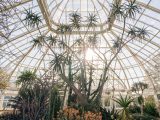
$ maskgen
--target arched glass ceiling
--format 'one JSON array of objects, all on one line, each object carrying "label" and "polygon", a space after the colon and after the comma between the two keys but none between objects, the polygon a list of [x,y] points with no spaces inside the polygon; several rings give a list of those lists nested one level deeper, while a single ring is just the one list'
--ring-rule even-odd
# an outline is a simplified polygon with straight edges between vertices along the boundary
[{"label": "arched glass ceiling", "polygon": [[[10,72],[11,76],[11,80],[13,83],[20,72],[26,69],[36,69],[38,74],[42,74],[51,68],[49,64],[53,57],[50,50],[46,46],[40,53],[39,49],[33,47],[32,40],[37,36],[38,32],[37,28],[32,29],[27,27],[23,21],[24,17],[24,9],[30,9],[38,14],[43,18],[42,23],[39,28],[43,35],[48,35],[52,34],[57,35],[61,38],[61,35],[55,32],[55,31],[60,23],[69,24],[69,14],[76,11],[81,14],[84,20],[89,13],[93,13],[97,14],[98,18],[98,26],[96,29],[98,35],[98,39],[100,40],[99,46],[99,50],[95,56],[94,61],[97,66],[97,73],[98,75],[98,70],[102,68],[101,62],[103,57],[102,53],[104,53],[109,50],[111,51],[106,54],[109,62],[112,52],[113,40],[119,36],[122,32],[123,22],[118,20],[113,21],[112,29],[108,30],[108,25],[107,21],[111,10],[110,6],[113,1],[111,0],[21,0],[18,4],[16,3],[12,4],[8,3],[8,10],[11,9],[12,11],[12,15],[11,19],[12,23],[9,23],[9,28],[13,30],[12,34],[6,39],[1,39],[0,44],[0,67]],[[157,62],[152,59],[160,53],[160,2],[157,0],[136,0],[136,3],[141,6],[142,9],[141,12],[137,14],[136,19],[127,21],[127,26],[148,27],[149,33],[149,37],[142,41],[136,40],[127,44],[119,54],[112,64],[109,72],[110,76],[107,84],[111,89],[114,84],[120,87],[118,88],[124,87],[129,88],[133,82],[141,81],[145,80],[145,82],[151,82],[151,80],[154,85],[154,80],[150,76],[147,70],[155,65]],[[72,43],[74,39],[78,37],[75,33],[70,36],[70,42]],[[128,28],[125,29],[126,32],[125,35],[127,35]],[[82,34],[85,27],[81,29]],[[54,48],[54,49],[58,51],[58,48]],[[87,34],[93,34],[88,32]],[[124,1],[122,0],[122,4]]]}]

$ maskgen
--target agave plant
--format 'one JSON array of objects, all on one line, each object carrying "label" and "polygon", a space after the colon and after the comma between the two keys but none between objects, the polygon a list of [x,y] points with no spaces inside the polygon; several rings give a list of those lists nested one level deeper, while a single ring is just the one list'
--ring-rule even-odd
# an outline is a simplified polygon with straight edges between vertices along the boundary
[{"label": "agave plant", "polygon": [[25,21],[27,26],[31,27],[35,28],[33,27],[38,27],[41,22],[42,24],[42,21],[40,15],[35,13],[30,9],[29,10],[25,10],[25,16],[26,14],[24,21]]},{"label": "agave plant", "polygon": [[96,14],[90,13],[89,14],[87,17],[87,21],[86,19],[88,27],[95,27],[98,21],[96,20],[98,19]]},{"label": "agave plant", "polygon": [[81,18],[82,19],[79,13],[75,12],[74,12],[70,14],[70,19],[71,27],[74,29],[78,29],[79,30],[81,26],[81,20],[82,22]]},{"label": "agave plant", "polygon": [[129,120],[130,118],[129,112],[129,108],[130,104],[134,101],[133,100],[130,96],[126,95],[124,98],[120,93],[120,97],[113,100],[116,102],[122,107],[120,118],[120,120]]}]

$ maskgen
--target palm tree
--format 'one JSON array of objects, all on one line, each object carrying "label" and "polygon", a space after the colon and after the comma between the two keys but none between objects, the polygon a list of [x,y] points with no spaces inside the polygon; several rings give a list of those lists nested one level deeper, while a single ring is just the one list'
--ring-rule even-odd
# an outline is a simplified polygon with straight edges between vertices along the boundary
[{"label": "palm tree", "polygon": [[115,98],[114,101],[118,103],[122,108],[120,118],[120,120],[130,120],[129,110],[129,106],[133,101],[133,100],[130,96],[126,95],[124,98],[120,93],[120,97],[119,98]]},{"label": "palm tree", "polygon": [[16,83],[17,85],[28,86],[28,85],[32,85],[33,82],[37,79],[37,75],[33,72],[29,70],[28,70],[21,72],[21,73],[20,77],[19,75],[17,80]]}]

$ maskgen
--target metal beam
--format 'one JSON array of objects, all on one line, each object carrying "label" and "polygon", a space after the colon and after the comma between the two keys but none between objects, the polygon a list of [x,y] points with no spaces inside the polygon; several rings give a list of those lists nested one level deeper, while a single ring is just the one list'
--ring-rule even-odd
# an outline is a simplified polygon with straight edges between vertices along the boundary
[{"label": "metal beam", "polygon": [[10,10],[8,9],[12,9],[18,6],[26,3],[31,1],[33,0],[23,0],[20,2],[15,2],[12,6],[10,5],[6,6],[5,11]]},{"label": "metal beam", "polygon": [[152,6],[139,1],[136,1],[136,5],[137,3],[138,5],[150,10],[151,10],[157,13],[160,13],[160,9],[156,8]]},{"label": "metal beam", "polygon": [[49,12],[48,9],[48,7],[46,3],[46,0],[37,0],[39,6],[42,13],[43,17],[44,18],[50,32],[51,28],[52,30],[52,25]]}]

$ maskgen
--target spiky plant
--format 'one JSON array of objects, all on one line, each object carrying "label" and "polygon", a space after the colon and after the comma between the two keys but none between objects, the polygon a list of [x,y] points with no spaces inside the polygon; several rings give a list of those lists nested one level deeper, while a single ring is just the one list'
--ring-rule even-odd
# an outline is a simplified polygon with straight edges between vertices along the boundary
[{"label": "spiky plant", "polygon": [[64,62],[64,58],[63,55],[59,54],[55,54],[55,56],[53,60],[51,62],[52,67],[54,71],[58,73],[62,73],[62,62]]},{"label": "spiky plant", "polygon": [[122,108],[120,116],[120,120],[130,120],[129,110],[129,106],[133,101],[133,99],[129,96],[127,95],[124,97],[120,94],[119,98],[115,98],[114,101],[119,104]]},{"label": "spiky plant", "polygon": [[88,27],[95,27],[98,21],[97,15],[92,13],[89,13],[88,17],[87,15],[87,20],[86,20]]},{"label": "spiky plant", "polygon": [[141,8],[139,8],[141,7],[136,4],[136,0],[130,0],[126,2],[124,6],[126,7],[124,7],[126,14],[125,12],[126,17],[131,18],[135,18],[136,14],[139,13],[140,13]]},{"label": "spiky plant", "polygon": [[120,2],[117,0],[114,2],[116,3],[111,4],[111,8],[113,12],[111,13],[110,14],[110,18],[113,17],[117,18],[118,19],[122,19],[124,16],[124,6],[118,3]]},{"label": "spiky plant", "polygon": [[32,42],[34,47],[42,48],[44,46],[45,36],[38,36],[38,37],[33,39],[31,42]]},{"label": "spiky plant", "polygon": [[29,10],[25,10],[25,13],[23,13],[27,16],[25,16],[24,21],[25,21],[27,26],[32,27],[34,28],[39,26],[40,23],[42,23],[42,20],[39,14],[35,13],[30,9]]},{"label": "spiky plant", "polygon": [[82,18],[80,14],[76,12],[74,12],[70,14],[70,18],[68,19],[70,19],[71,27],[74,29],[78,29],[79,30],[80,29],[82,20],[81,21]]},{"label": "spiky plant", "polygon": [[149,30],[148,32],[147,27],[143,27],[141,28],[137,28],[137,37],[141,39],[147,39],[145,38],[149,37]]},{"label": "spiky plant", "polygon": [[130,38],[135,38],[137,35],[137,31],[135,27],[133,27],[129,26],[128,36],[132,37]]},{"label": "spiky plant", "polygon": [[94,36],[89,36],[88,39],[89,46],[93,47],[97,46],[98,40],[98,38],[96,34],[92,35]]},{"label": "spiky plant", "polygon": [[46,41],[50,42],[49,43],[49,45],[54,46],[52,45],[57,45],[55,44],[59,41],[58,40],[57,36],[54,36],[50,34],[50,36],[46,37]]}]

